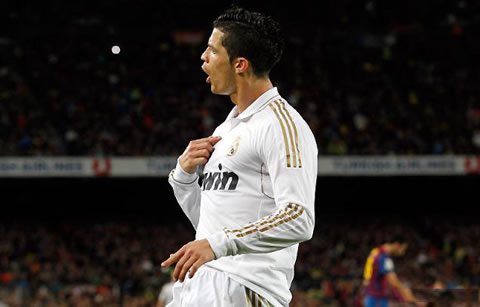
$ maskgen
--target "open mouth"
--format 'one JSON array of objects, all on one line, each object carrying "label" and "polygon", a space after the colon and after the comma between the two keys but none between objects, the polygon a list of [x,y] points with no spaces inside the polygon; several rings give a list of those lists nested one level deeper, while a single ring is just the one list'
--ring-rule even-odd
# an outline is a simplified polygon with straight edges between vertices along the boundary
[{"label": "open mouth", "polygon": [[204,72],[208,75],[206,79],[206,83],[211,83],[211,78],[209,74],[206,70],[203,64],[202,67],[201,67]]}]

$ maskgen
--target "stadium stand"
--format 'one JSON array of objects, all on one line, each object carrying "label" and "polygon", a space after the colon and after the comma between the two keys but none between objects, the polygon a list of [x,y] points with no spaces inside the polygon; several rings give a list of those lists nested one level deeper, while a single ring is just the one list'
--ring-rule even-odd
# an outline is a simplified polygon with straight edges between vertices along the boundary
[{"label": "stadium stand", "polygon": [[[174,250],[193,238],[193,230],[182,223],[167,225],[112,222],[104,223],[4,223],[0,227],[0,301],[11,306],[96,306],[152,306],[162,284],[168,281],[168,273],[161,271],[159,264]],[[389,233],[402,232],[410,242],[406,256],[396,260],[396,271],[412,288],[431,289],[434,285],[446,288],[477,288],[480,284],[480,252],[474,247],[480,238],[480,226],[476,223],[466,223],[457,220],[433,218],[422,224],[391,223],[377,219],[354,221],[318,220],[313,240],[301,245],[296,266],[296,274],[292,288],[294,299],[291,306],[358,306],[362,298],[362,276],[365,258],[371,248],[383,243]]]},{"label": "stadium stand", "polygon": [[[97,155],[120,156],[175,155],[182,151],[187,140],[207,136],[219,122],[223,120],[231,106],[229,101],[210,94],[200,67],[200,55],[205,47],[210,27],[208,18],[161,5],[155,8],[116,8],[111,1],[94,11],[53,0],[51,8],[36,9],[35,5],[9,8],[3,19],[9,26],[0,38],[0,54],[4,61],[0,68],[0,153],[5,156],[42,155]],[[328,1],[316,11],[308,13],[308,6],[299,4],[287,20],[282,9],[272,9],[272,13],[285,20],[286,51],[280,64],[274,69],[273,78],[280,91],[305,117],[315,133],[321,154],[335,155],[354,154],[474,154],[480,152],[480,103],[478,99],[478,75],[480,46],[477,41],[479,10],[478,3],[471,1],[461,1],[456,5],[444,3],[433,8],[413,2],[407,13],[405,7],[389,7],[376,1],[366,1],[363,7],[353,1],[344,1],[336,8]],[[117,55],[112,54],[110,48],[117,43],[123,50]],[[161,13],[177,15],[177,19],[167,18]],[[318,28],[308,24],[315,17]],[[71,14],[56,14],[64,9]]]}]

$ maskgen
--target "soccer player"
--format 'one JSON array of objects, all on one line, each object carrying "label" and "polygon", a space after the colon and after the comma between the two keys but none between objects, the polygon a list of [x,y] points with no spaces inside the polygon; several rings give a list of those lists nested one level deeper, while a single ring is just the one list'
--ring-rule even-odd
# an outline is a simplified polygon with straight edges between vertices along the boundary
[{"label": "soccer player", "polygon": [[[185,245],[162,263],[163,268],[176,263],[173,276],[178,281],[173,288],[174,300],[170,306],[288,306],[291,296],[290,289],[299,242],[311,239],[314,227],[314,200],[317,171],[317,146],[312,132],[301,116],[280,94],[269,78],[269,72],[281,57],[283,45],[278,23],[268,16],[240,8],[231,8],[216,19],[206,49],[201,56],[202,68],[208,76],[206,81],[214,94],[228,95],[235,106],[221,125],[217,127],[212,136],[191,141],[179,159],[176,168],[170,173],[169,181],[180,206],[196,230],[196,240]],[[197,172],[203,172],[203,181],[200,187]]]},{"label": "soccer player", "polygon": [[366,262],[364,271],[365,301],[365,307],[388,307],[389,287],[398,291],[405,302],[414,303],[419,306],[426,306],[426,304],[418,301],[413,295],[410,289],[401,284],[394,270],[394,265],[391,256],[403,256],[407,248],[406,240],[400,235],[394,235],[390,241],[372,250],[369,255]]}]

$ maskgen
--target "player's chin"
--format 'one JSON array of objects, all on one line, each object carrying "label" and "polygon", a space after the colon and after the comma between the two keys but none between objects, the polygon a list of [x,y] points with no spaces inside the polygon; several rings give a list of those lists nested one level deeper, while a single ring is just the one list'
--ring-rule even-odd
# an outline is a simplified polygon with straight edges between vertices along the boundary
[{"label": "player's chin", "polygon": [[211,91],[213,94],[220,95],[230,95],[231,93],[231,92],[228,88],[219,86],[212,83],[211,86]]},{"label": "player's chin", "polygon": [[223,90],[222,92],[221,88],[218,87],[213,84],[211,84],[211,91],[213,94],[220,95],[224,95]]}]

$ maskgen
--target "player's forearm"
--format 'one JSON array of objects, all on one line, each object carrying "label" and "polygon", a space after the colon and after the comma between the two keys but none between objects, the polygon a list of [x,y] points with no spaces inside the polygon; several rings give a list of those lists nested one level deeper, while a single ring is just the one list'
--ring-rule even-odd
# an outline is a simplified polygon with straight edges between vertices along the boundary
[{"label": "player's forearm", "polygon": [[412,293],[410,289],[402,285],[402,283],[396,278],[390,282],[391,286],[397,290],[398,290],[401,295],[402,299],[406,302],[410,302],[411,303],[416,301],[416,300]]},{"label": "player's forearm", "polygon": [[183,171],[177,163],[177,168],[170,173],[168,180],[173,189],[176,199],[185,214],[189,219],[193,225],[196,230],[199,220],[200,210],[201,190],[198,184],[198,176],[195,174],[189,174]]},{"label": "player's forearm", "polygon": [[412,303],[417,302],[416,298],[413,295],[413,294],[410,289],[405,287],[401,286],[401,289],[399,289],[401,292],[403,300],[406,302]]},{"label": "player's forearm", "polygon": [[235,229],[225,229],[208,237],[207,238],[217,258],[233,255],[255,253],[267,253],[276,251],[310,239],[312,237],[314,226],[314,220],[312,214],[305,207],[295,204],[290,204],[278,210],[273,214],[254,222]]}]

